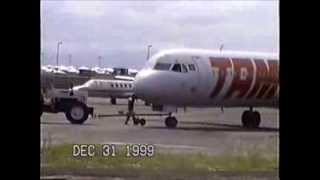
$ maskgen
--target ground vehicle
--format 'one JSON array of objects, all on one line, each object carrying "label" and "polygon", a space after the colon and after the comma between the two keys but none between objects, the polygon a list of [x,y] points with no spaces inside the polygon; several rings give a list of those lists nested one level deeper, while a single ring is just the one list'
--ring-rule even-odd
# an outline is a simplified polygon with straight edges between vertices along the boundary
[{"label": "ground vehicle", "polygon": [[87,106],[87,99],[88,95],[87,92],[71,91],[72,90],[60,89],[56,89],[52,88],[54,89],[42,89],[40,97],[40,116],[41,116],[43,112],[55,113],[64,112],[67,119],[70,123],[75,124],[83,124],[88,118],[89,114],[93,115],[93,108]]}]

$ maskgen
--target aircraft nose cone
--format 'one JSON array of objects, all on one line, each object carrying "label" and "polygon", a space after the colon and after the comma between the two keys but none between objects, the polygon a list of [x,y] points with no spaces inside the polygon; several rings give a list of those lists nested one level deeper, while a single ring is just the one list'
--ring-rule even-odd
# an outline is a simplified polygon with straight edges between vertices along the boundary
[{"label": "aircraft nose cone", "polygon": [[142,71],[137,74],[134,81],[134,93],[138,98],[145,99],[150,95],[152,95],[153,87],[153,83],[150,76],[150,72],[144,71]]},{"label": "aircraft nose cone", "polygon": [[137,78],[138,74],[135,79],[134,84],[134,93],[136,97],[141,98],[143,99],[145,95],[145,94],[147,91],[146,87],[145,78],[139,77],[138,76]]}]

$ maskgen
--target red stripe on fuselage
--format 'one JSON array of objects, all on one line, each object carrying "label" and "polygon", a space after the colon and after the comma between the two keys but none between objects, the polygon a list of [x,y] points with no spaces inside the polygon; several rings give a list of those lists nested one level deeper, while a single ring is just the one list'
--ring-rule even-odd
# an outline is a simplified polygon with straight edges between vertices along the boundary
[{"label": "red stripe on fuselage", "polygon": [[277,85],[271,85],[271,87],[267,94],[265,98],[268,99],[269,99],[275,96],[277,88]]},{"label": "red stripe on fuselage", "polygon": [[[257,69],[257,77],[256,81],[255,86],[260,87],[262,86],[262,88],[258,88],[257,91],[252,91],[250,94],[254,95],[257,94],[255,98],[258,99],[263,99],[261,98],[269,99],[275,96],[276,94],[277,89],[278,85],[278,79],[279,77],[278,72],[279,74],[278,67],[278,61],[276,60],[267,60],[268,65],[270,69],[266,71],[267,67],[263,61],[256,61]],[[259,62],[263,62],[264,66]],[[251,99],[252,96],[247,97]]]},{"label": "red stripe on fuselage", "polygon": [[[236,58],[231,59],[225,58],[217,58],[209,57],[212,68],[218,68],[218,77],[213,77],[218,79],[214,89],[211,93],[210,97],[213,98],[217,96],[221,91],[226,83],[227,73],[227,69],[232,67],[233,62],[233,73],[234,73],[231,85],[226,94],[225,97],[227,99],[232,97],[234,93],[238,93],[234,98],[243,98],[247,94],[248,94],[247,98],[250,99],[250,98],[261,99],[263,98],[268,99],[273,98],[277,93],[279,78],[279,65],[277,60],[272,60],[254,59],[253,62],[248,58],[244,59]],[[254,65],[256,68],[256,77],[253,83],[254,71]],[[250,91],[251,85],[252,89]]]},{"label": "red stripe on fuselage", "polygon": [[234,74],[233,78],[232,83],[225,97],[227,99],[232,97],[234,93],[238,93],[239,94],[235,95],[235,98],[242,98],[249,90],[251,86],[253,79],[253,70],[254,68],[252,63],[250,59],[247,59],[233,58],[232,61],[234,65]]},{"label": "red stripe on fuselage", "polygon": [[259,96],[262,96],[264,92],[267,88],[265,84],[264,84],[267,80],[268,72],[268,68],[264,60],[260,59],[254,59],[254,62],[256,66],[256,76],[255,83],[253,88],[249,94],[247,98],[251,98],[256,96],[262,91],[263,91],[262,95]]},{"label": "red stripe on fuselage", "polygon": [[270,86],[272,86],[268,93],[267,92],[266,99],[268,99],[274,97],[276,95],[277,91],[279,76],[279,65],[277,60],[268,60],[269,70],[269,78]]},{"label": "red stripe on fuselage", "polygon": [[269,88],[269,83],[267,82],[265,83],[263,84],[264,83],[259,83],[263,85],[262,86],[262,87],[258,93],[258,96],[257,94],[256,99],[261,99],[265,94]]},{"label": "red stripe on fuselage", "polygon": [[[223,87],[225,83],[227,75],[227,69],[230,68],[231,70],[232,66],[232,65],[229,59],[227,58],[215,58],[211,57],[209,58],[211,65],[212,68],[217,68],[218,70],[218,77],[217,82],[214,89],[211,94],[210,97],[213,98],[217,96],[219,94]],[[213,72],[214,74],[214,70],[212,70]]]}]

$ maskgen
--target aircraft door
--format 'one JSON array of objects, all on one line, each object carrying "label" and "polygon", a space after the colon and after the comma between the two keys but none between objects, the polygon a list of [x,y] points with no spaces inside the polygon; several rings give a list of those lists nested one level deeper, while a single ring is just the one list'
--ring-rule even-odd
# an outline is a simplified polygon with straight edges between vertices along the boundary
[{"label": "aircraft door", "polygon": [[191,57],[191,63],[189,64],[188,65],[189,74],[190,78],[190,90],[189,88],[190,96],[192,96],[194,98],[198,98],[198,94],[199,94],[201,78],[200,77],[200,69],[198,64],[195,59],[196,57]]},{"label": "aircraft door", "polygon": [[177,58],[176,58],[171,68],[171,71],[178,72],[173,74],[172,73],[172,78],[170,82],[172,82],[171,86],[171,94],[175,95],[171,98],[173,99],[177,98],[178,99],[177,103],[179,104],[188,106],[190,104],[194,104],[194,102],[198,100],[199,95],[201,95],[201,88],[199,88],[199,84],[201,83],[200,70],[200,69],[197,63],[197,60],[193,60],[191,56],[181,56]]},{"label": "aircraft door", "polygon": [[200,78],[199,69],[198,65],[195,60],[191,59],[194,57],[188,57],[183,60],[178,62],[181,64],[181,75],[183,75],[183,82],[181,86],[180,86],[182,94],[180,95],[184,96],[184,98],[186,102],[186,104],[192,103],[197,99],[200,92],[199,84],[200,82]]},{"label": "aircraft door", "polygon": [[210,72],[209,64],[207,64],[207,61],[200,56],[192,56],[191,58],[191,62],[196,66],[196,70],[193,75],[194,77],[194,82],[193,86],[196,87],[196,90],[190,94],[193,96],[195,101],[193,102],[202,102],[206,100],[207,99],[206,94],[208,94],[209,88],[210,90],[210,85],[208,82],[208,74],[210,74],[211,70]]}]

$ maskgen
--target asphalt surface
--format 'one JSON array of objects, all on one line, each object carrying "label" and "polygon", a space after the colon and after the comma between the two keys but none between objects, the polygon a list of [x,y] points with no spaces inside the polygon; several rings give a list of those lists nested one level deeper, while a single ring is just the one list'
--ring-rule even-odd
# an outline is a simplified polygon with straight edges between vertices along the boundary
[{"label": "asphalt surface", "polygon": [[[279,122],[278,117],[279,111],[275,109],[260,108],[256,109],[261,113],[262,121],[259,129],[249,130],[241,127],[240,117],[245,108],[226,108],[222,114],[220,108],[187,108],[185,113],[184,109],[179,109],[176,115],[178,121],[178,125],[176,129],[166,129],[164,122],[165,116],[145,117],[147,124],[143,127],[139,125],[135,126],[131,120],[128,125],[124,125],[125,117],[116,117],[90,118],[82,125],[72,125],[66,119],[63,113],[53,114],[44,113],[41,119],[41,138],[44,140],[49,138],[52,144],[69,143],[95,143],[99,144],[104,143],[113,143],[117,144],[126,143],[138,143],[154,144],[159,147],[167,148],[180,151],[196,150],[205,151],[216,154],[224,152],[231,149],[236,149],[240,146],[251,146],[260,147],[267,146],[273,154],[278,152],[278,146]],[[100,114],[116,114],[120,111],[127,112],[127,100],[118,100],[116,105],[110,105],[109,99],[95,98],[91,98],[88,103],[95,107],[95,113]],[[153,113],[149,106],[144,106],[143,102],[137,102],[135,108],[136,113]]]},{"label": "asphalt surface", "polygon": [[[245,108],[225,108],[223,114],[219,108],[187,108],[185,112],[182,107],[175,116],[178,118],[178,125],[176,129],[166,129],[164,122],[165,116],[161,117],[145,117],[147,124],[144,126],[135,126],[131,120],[128,125],[124,125],[125,117],[90,118],[82,125],[72,125],[66,119],[63,113],[55,114],[44,113],[41,118],[41,142],[49,142],[53,144],[69,143],[76,144],[124,144],[128,143],[141,144],[154,144],[157,150],[181,153],[198,152],[207,153],[217,155],[232,151],[236,152],[243,148],[259,148],[272,154],[278,154],[279,122],[279,109],[259,108],[255,109],[261,113],[262,122],[259,129],[249,130],[241,127],[240,117]],[[89,98],[89,104],[95,107],[95,113],[100,114],[116,114],[127,111],[127,100],[117,100],[117,105],[111,105],[109,99],[95,98]],[[137,101],[135,108],[136,113],[153,113],[150,106],[145,106],[143,102]]]}]

